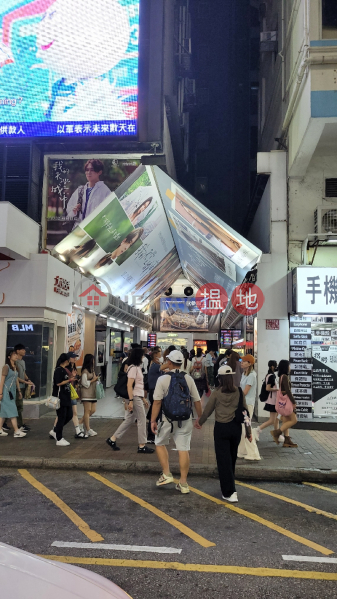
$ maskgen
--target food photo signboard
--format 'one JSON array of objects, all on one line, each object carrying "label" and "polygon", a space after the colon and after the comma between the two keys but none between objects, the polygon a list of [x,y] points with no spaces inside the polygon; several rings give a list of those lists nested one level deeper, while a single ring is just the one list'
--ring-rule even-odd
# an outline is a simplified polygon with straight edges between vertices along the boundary
[{"label": "food photo signboard", "polygon": [[198,309],[195,299],[191,298],[180,298],[176,297],[172,298],[162,298],[160,300],[160,330],[162,332],[175,330],[186,331],[208,331],[208,316]]},{"label": "food photo signboard", "polygon": [[140,0],[50,0],[1,0],[0,5],[0,56],[1,76],[0,121],[0,138],[26,138],[32,136],[84,137],[93,136],[136,136],[137,130],[139,35],[139,10]]}]

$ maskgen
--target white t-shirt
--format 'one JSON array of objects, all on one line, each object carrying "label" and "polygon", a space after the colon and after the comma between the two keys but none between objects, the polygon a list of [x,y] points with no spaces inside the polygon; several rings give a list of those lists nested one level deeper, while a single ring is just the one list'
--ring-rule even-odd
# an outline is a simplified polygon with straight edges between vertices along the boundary
[{"label": "white t-shirt", "polygon": [[257,380],[257,376],[255,371],[253,371],[247,376],[244,374],[242,374],[240,385],[243,391],[244,391],[246,385],[250,385],[251,387],[248,393],[245,397],[247,405],[255,405],[256,396]]},{"label": "white t-shirt", "polygon": [[[167,375],[163,375],[158,378],[154,392],[153,399],[156,401],[160,401],[167,395],[169,388],[171,380],[171,376]],[[185,379],[190,392],[191,397],[194,403],[201,400],[197,389],[194,381],[192,377],[186,374]]]}]

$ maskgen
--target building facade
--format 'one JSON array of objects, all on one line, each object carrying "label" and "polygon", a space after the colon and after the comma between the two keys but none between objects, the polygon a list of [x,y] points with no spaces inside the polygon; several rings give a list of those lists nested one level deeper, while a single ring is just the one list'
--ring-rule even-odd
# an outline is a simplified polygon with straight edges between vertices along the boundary
[{"label": "building facade", "polygon": [[[275,300],[281,294],[287,304],[288,326],[284,328],[282,339],[289,340],[288,351],[281,357],[290,358],[292,370],[291,376],[300,415],[303,419],[311,419],[313,415],[330,417],[337,413],[337,397],[334,391],[336,374],[335,359],[335,335],[337,311],[334,268],[337,262],[337,189],[335,185],[337,178],[337,106],[336,87],[337,49],[337,5],[330,0],[270,0],[261,5],[260,14],[261,38],[258,176],[263,183],[259,198],[254,198],[248,224],[249,231],[248,238],[259,246],[271,262],[270,273],[274,282],[268,291]],[[273,264],[277,249],[273,243],[273,231],[276,227],[281,235],[277,245],[284,253],[288,272],[287,285],[284,270],[276,278]],[[259,353],[259,370],[266,372],[266,355],[263,366],[264,349],[257,334]],[[279,179],[280,187],[272,189],[275,178]],[[276,338],[275,331],[268,331],[269,339]],[[281,154],[287,159],[283,168]],[[279,359],[275,344],[275,359]],[[273,216],[277,207],[276,222]]]}]

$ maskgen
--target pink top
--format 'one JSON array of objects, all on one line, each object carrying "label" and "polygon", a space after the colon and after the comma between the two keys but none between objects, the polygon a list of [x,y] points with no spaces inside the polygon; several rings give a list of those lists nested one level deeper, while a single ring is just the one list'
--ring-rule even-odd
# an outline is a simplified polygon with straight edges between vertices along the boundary
[{"label": "pink top", "polygon": [[131,366],[128,371],[128,375],[127,373],[128,378],[134,379],[135,381],[135,385],[133,391],[133,395],[136,396],[140,397],[144,397],[144,383],[142,370],[140,366]]}]

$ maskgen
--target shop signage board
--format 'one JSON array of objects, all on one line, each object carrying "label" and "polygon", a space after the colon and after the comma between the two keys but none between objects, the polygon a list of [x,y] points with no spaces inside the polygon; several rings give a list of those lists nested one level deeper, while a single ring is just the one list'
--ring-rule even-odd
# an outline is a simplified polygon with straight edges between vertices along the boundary
[{"label": "shop signage board", "polygon": [[319,314],[337,314],[337,268],[313,267],[298,267],[296,270],[296,313]]},{"label": "shop signage board", "polygon": [[147,346],[148,348],[152,348],[156,346],[157,344],[157,334],[155,333],[151,333],[149,334],[148,335]]},{"label": "shop signage board", "polygon": [[305,420],[312,419],[312,370],[311,347],[311,317],[306,317],[290,316],[290,356],[291,372],[290,377],[292,388],[292,392],[297,405],[297,416],[299,420]]},{"label": "shop signage board", "polygon": [[266,322],[266,330],[279,330],[280,328],[280,326],[279,319],[267,319]]},{"label": "shop signage board", "polygon": [[321,345],[313,348],[313,397],[315,404],[315,416],[337,416],[337,345]]}]

